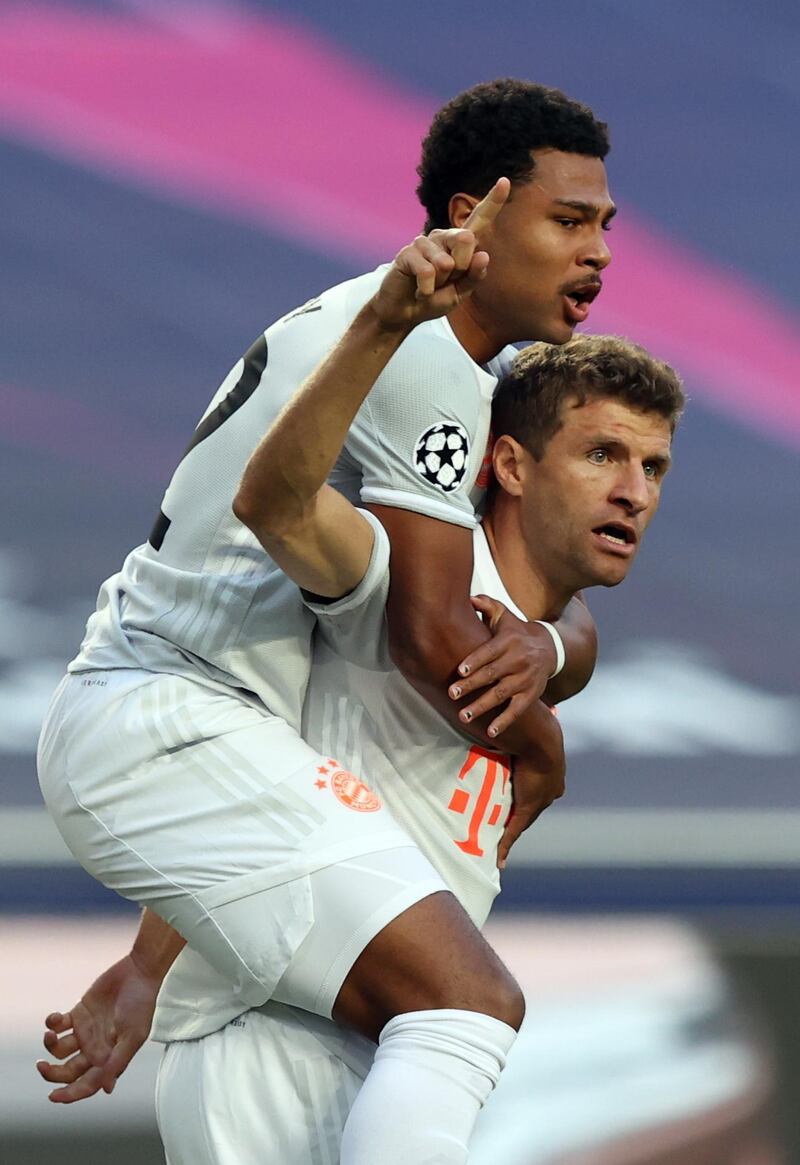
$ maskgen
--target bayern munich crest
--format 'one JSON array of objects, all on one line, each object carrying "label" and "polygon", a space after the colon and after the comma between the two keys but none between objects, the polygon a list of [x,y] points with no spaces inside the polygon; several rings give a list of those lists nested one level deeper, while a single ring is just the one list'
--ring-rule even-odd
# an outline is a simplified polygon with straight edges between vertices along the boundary
[{"label": "bayern munich crest", "polygon": [[414,467],[422,478],[446,493],[456,490],[465,478],[469,456],[469,439],[466,430],[459,424],[438,423],[426,429],[418,439],[414,452]]},{"label": "bayern munich crest", "polygon": [[345,770],[338,770],[331,776],[331,787],[338,800],[348,808],[360,812],[377,812],[382,806],[380,799],[360,778]]}]

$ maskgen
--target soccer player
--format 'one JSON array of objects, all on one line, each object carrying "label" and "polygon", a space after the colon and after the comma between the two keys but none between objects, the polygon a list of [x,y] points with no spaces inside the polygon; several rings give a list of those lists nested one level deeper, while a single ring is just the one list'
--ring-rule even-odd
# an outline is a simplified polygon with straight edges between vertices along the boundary
[{"label": "soccer player", "polygon": [[[80,653],[53,702],[39,750],[44,794],[72,851],[97,878],[163,916],[236,988],[242,1009],[271,997],[320,917],[330,924],[327,951],[348,950],[355,961],[349,971],[338,960],[340,1018],[372,1036],[382,1031],[388,1069],[399,1080],[436,1019],[449,1009],[452,1071],[482,1071],[490,1086],[522,1015],[520,992],[450,895],[441,893],[429,866],[406,852],[396,856],[397,881],[384,887],[386,896],[356,928],[332,889],[330,871],[368,855],[410,849],[407,835],[387,812],[358,813],[343,800],[320,807],[311,782],[327,758],[305,745],[297,732],[307,676],[311,619],[297,592],[230,508],[242,467],[282,402],[374,296],[384,274],[382,270],[332,290],[270,328],[223,382],[174,477],[148,544],[137,549],[103,589]],[[473,732],[516,756],[515,793],[522,814],[526,774],[560,780],[560,737],[536,700],[558,659],[550,628],[522,629],[502,619],[492,648],[494,667],[517,676],[489,700],[520,696],[487,733],[473,709],[458,709],[445,690],[457,662],[489,636],[468,603],[474,512],[470,490],[481,467],[496,373],[483,367],[511,341],[538,337],[564,343],[596,294],[608,255],[602,230],[613,213],[605,182],[606,133],[589,111],[553,91],[517,82],[498,82],[466,93],[440,113],[425,148],[421,189],[431,222],[473,227],[493,259],[487,273],[473,255],[451,282],[476,292],[456,305],[449,324],[429,320],[398,347],[351,431],[334,480],[373,505],[390,537],[395,565],[388,611],[393,653],[404,674],[444,713]],[[561,619],[572,691],[586,681],[593,659],[594,630],[581,602],[574,602]],[[406,951],[405,932],[429,936],[437,975],[422,974]],[[457,443],[448,466],[431,467],[442,424]],[[478,203],[503,170],[511,177],[511,198],[500,215],[507,188]],[[386,942],[396,954],[397,977],[384,976]],[[331,991],[333,967],[319,963],[315,974]],[[424,1016],[405,1038],[413,999]]]},{"label": "soccer player", "polygon": [[[300,418],[320,403],[321,383],[312,381],[268,435],[251,462],[243,489],[253,496],[253,527],[290,576],[317,593],[343,599],[323,604],[307,596],[320,617],[305,715],[307,738],[320,741],[333,729],[347,762],[369,754],[374,791],[388,802],[479,926],[497,889],[497,856],[509,796],[504,758],[467,746],[426,708],[388,663],[381,627],[388,586],[388,544],[384,529],[322,484],[326,452],[310,445]],[[589,337],[559,349],[537,345],[519,358],[495,397],[495,486],[482,527],[476,529],[473,589],[483,589],[505,602],[477,601],[487,615],[554,616],[579,586],[614,585],[624,578],[655,510],[670,456],[671,435],[684,398],[671,369],[617,338]],[[230,988],[188,950],[179,959],[159,999],[155,1038],[171,1039],[159,1077],[159,1121],[171,1165],[249,1165],[272,1159],[323,1163],[337,1159],[344,1120],[374,1055],[367,1042],[300,1011],[271,1004],[228,1025]],[[328,462],[336,452],[336,425],[317,431],[317,443],[329,441]],[[332,759],[318,782],[323,797],[340,769]],[[476,767],[479,779],[468,796],[469,776]],[[210,1089],[215,1104],[196,1104]],[[431,1118],[422,1110],[415,1114],[423,1125]]]}]

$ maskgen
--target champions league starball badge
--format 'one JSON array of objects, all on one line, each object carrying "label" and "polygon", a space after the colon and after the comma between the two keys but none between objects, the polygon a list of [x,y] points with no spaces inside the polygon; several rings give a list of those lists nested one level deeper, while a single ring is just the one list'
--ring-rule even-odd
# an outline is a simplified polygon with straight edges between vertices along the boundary
[{"label": "champions league starball badge", "polygon": [[416,470],[423,479],[446,493],[456,490],[465,478],[469,455],[469,438],[464,428],[458,424],[439,423],[426,429],[418,439],[414,452],[414,465]]}]

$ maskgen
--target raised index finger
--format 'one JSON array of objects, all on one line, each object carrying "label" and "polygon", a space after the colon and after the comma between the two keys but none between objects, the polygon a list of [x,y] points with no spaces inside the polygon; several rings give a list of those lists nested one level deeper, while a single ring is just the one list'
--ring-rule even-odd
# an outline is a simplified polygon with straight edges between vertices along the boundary
[{"label": "raised index finger", "polygon": [[470,229],[479,239],[482,231],[493,223],[507,201],[510,194],[511,186],[510,179],[501,176],[496,182],[489,192],[474,208],[464,224],[464,229]]}]

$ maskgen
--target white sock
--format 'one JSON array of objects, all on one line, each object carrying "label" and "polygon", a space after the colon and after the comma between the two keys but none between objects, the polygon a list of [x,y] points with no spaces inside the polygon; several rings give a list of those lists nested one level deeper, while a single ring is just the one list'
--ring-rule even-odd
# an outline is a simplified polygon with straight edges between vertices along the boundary
[{"label": "white sock", "polygon": [[512,1027],[485,1014],[457,1009],[415,1011],[394,1017],[383,1029],[374,1063],[353,1106],[344,1129],[340,1165],[462,1165],[467,1161],[468,1145],[479,1110],[497,1082],[517,1033]]}]

